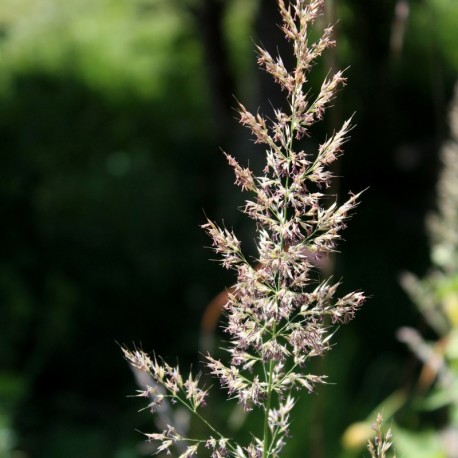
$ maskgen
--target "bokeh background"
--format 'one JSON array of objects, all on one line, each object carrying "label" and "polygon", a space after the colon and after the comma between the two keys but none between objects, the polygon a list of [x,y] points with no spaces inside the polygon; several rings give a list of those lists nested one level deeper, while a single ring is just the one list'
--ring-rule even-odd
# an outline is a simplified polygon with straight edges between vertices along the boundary
[{"label": "bokeh background", "polygon": [[[122,357],[119,344],[136,345],[164,356],[168,361],[199,370],[202,350],[202,316],[209,301],[234,279],[208,258],[213,258],[199,225],[209,216],[238,230],[249,249],[253,249],[253,229],[236,209],[243,200],[219,148],[229,151],[243,163],[259,164],[263,157],[234,118],[235,96],[251,108],[266,111],[282,97],[267,78],[256,69],[254,43],[261,43],[272,52],[284,49],[274,0],[0,0],[0,204],[2,219],[0,245],[0,457],[17,458],[134,458],[150,452],[138,431],[153,431],[155,424],[139,399],[127,397],[137,389],[133,375]],[[348,84],[317,133],[322,135],[353,114],[355,126],[340,165],[339,192],[366,190],[336,258],[334,276],[343,278],[345,288],[364,290],[370,299],[355,321],[337,331],[334,349],[317,369],[328,374],[331,384],[301,401],[286,456],[318,458],[344,456],[339,438],[350,423],[366,418],[379,403],[398,388],[413,385],[419,365],[394,335],[403,324],[425,329],[423,321],[398,282],[401,271],[423,274],[430,264],[424,217],[434,208],[439,146],[448,136],[447,109],[458,74],[458,2],[454,0],[330,0],[325,22],[339,20],[335,31],[339,46],[320,62],[312,79],[312,87],[332,68],[347,68]],[[214,421],[223,423],[233,408],[221,399],[212,405]],[[246,435],[249,423],[237,427]]]}]

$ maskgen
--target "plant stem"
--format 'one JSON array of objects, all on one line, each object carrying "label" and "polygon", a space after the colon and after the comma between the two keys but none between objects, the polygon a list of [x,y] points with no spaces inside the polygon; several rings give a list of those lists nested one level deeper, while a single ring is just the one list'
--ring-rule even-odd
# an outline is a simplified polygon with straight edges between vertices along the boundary
[{"label": "plant stem", "polygon": [[[270,447],[269,440],[269,431],[268,418],[271,405],[272,398],[273,384],[273,373],[275,362],[271,359],[269,363],[268,376],[268,381],[267,398],[265,404],[264,428],[263,441],[263,458],[268,458],[269,454]],[[277,333],[277,325],[275,320],[273,324],[272,335],[275,340]]]},{"label": "plant stem", "polygon": [[[200,420],[214,433],[222,439],[226,439],[224,435],[222,434],[215,428],[202,416],[198,413],[196,409],[179,396],[175,394],[174,398],[176,399],[189,410],[193,414]],[[232,444],[228,441],[227,444],[229,448],[233,451],[235,451],[235,449]],[[199,441],[202,442],[206,442],[204,441]],[[191,439],[187,439],[185,440],[189,440]]]},{"label": "plant stem", "polygon": [[207,421],[207,420],[194,410],[194,414],[213,432],[219,436],[219,437],[223,439],[226,438]]},{"label": "plant stem", "polygon": [[268,385],[267,398],[265,405],[264,430],[263,441],[263,458],[268,458],[269,443],[269,432],[268,417],[271,405],[272,391],[273,365],[274,366],[272,359],[269,363],[268,381]]}]

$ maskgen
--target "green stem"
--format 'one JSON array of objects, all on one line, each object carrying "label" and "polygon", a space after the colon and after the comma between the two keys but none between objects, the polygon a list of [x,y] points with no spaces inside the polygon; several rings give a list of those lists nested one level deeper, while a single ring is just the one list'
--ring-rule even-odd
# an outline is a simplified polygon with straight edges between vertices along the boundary
[{"label": "green stem", "polygon": [[[189,410],[201,421],[208,427],[211,431],[222,439],[227,439],[226,437],[217,430],[203,417],[198,413],[196,409],[179,396],[178,395],[174,395],[172,396],[176,399]],[[231,450],[235,452],[235,447],[231,444],[229,440],[227,440],[227,445]],[[194,439],[194,441],[203,442],[207,442],[205,441],[201,441],[197,439]],[[189,440],[191,439],[187,439],[185,440]]]},{"label": "green stem", "polygon": [[219,436],[220,438],[224,439],[225,437],[218,431],[203,417],[196,411],[193,411],[196,416],[213,432]]},{"label": "green stem", "polygon": [[[270,439],[269,430],[268,418],[272,400],[273,384],[273,378],[274,362],[272,359],[269,363],[269,367],[267,377],[268,382],[267,397],[265,404],[264,429],[263,440],[263,458],[269,458],[271,448],[276,435],[274,432]],[[295,115],[294,111],[295,99],[295,91],[292,95],[291,103],[292,113],[290,125],[290,136],[287,147],[287,157],[291,159],[293,150],[295,126]],[[287,219],[287,201],[282,210],[281,218],[285,223]],[[273,322],[272,339],[276,339],[277,335],[277,331],[276,322]],[[280,244],[282,252],[285,248],[285,241],[283,236],[281,236]],[[277,278],[277,292],[280,288],[280,278]],[[285,187],[289,189],[289,177],[287,177]],[[296,68],[298,64],[296,63]]]},{"label": "green stem", "polygon": [[268,458],[268,452],[270,448],[269,441],[269,432],[268,417],[270,409],[271,404],[272,392],[272,387],[273,369],[274,365],[272,359],[269,363],[268,381],[268,385],[267,398],[265,405],[264,427],[263,444],[263,458]]}]

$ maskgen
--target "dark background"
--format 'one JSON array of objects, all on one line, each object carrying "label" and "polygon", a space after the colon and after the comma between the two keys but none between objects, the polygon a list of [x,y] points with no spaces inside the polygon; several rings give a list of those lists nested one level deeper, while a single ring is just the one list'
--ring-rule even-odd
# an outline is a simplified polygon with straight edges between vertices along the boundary
[{"label": "dark background", "polygon": [[[42,0],[0,1],[0,204],[2,219],[0,246],[0,457],[22,458],[91,457],[135,458],[141,455],[142,436],[135,430],[151,431],[155,428],[148,412],[137,413],[142,401],[126,397],[136,391],[134,378],[122,357],[118,343],[152,350],[185,368],[198,368],[202,313],[213,296],[231,283],[232,277],[213,262],[208,240],[199,227],[207,216],[234,227],[252,250],[253,231],[236,208],[243,200],[219,147],[232,153],[243,163],[261,164],[262,155],[235,120],[235,96],[251,108],[266,111],[282,97],[256,68],[253,42],[262,44],[273,53],[283,49],[274,0]],[[337,0],[329,2],[328,19],[340,18],[336,29],[337,49],[327,54],[317,67],[310,84],[315,88],[329,68],[347,68],[348,84],[316,135],[323,135],[353,114],[355,127],[340,163],[340,192],[366,190],[335,261],[335,276],[343,279],[345,290],[363,289],[370,298],[354,322],[338,330],[335,349],[317,367],[333,382],[300,403],[291,444],[284,456],[340,457],[340,436],[350,423],[366,418],[374,408],[398,387],[412,385],[416,369],[412,356],[396,341],[395,332],[401,325],[423,326],[421,319],[398,282],[402,270],[422,274],[429,268],[428,243],[424,227],[424,216],[434,208],[439,146],[448,135],[447,110],[458,71],[458,3],[454,0],[411,0],[409,17],[396,23],[397,0]],[[220,417],[230,410],[224,403],[220,406]]]}]

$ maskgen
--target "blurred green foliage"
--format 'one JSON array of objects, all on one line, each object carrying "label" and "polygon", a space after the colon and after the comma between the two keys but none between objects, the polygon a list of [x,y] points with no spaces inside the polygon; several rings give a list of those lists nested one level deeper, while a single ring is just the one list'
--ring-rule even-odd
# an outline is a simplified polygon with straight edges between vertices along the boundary
[{"label": "blurred green foliage", "polygon": [[[220,135],[201,27],[193,11],[213,2],[175,0],[1,0],[0,5],[0,198],[3,219],[0,253],[0,456],[11,458],[94,457],[137,458],[142,437],[134,431],[154,429],[149,413],[136,414],[141,404],[126,398],[136,387],[116,343],[135,342],[183,364],[197,363],[200,320],[206,303],[232,280],[207,258],[212,255],[201,247],[208,243],[198,228],[206,212],[214,218],[224,217],[228,224],[241,225],[235,208],[240,201],[217,147],[234,148],[257,162],[244,133],[229,125],[230,136]],[[337,66],[348,68],[349,83],[336,110],[338,119],[356,112],[356,127],[342,164],[342,190],[371,187],[349,229],[336,266],[336,276],[344,275],[347,290],[360,288],[373,297],[350,329],[337,336],[338,345],[320,369],[338,384],[324,387],[316,397],[302,399],[288,456],[333,457],[338,456],[340,435],[349,423],[365,417],[375,405],[410,375],[401,369],[408,357],[394,340],[394,329],[417,319],[397,281],[398,272],[405,268],[419,273],[427,267],[427,248],[422,226],[424,211],[432,205],[438,143],[445,130],[446,105],[458,70],[456,43],[458,12],[455,0],[412,0],[401,55],[394,59],[388,46],[396,1],[343,0],[337,3],[338,29]],[[254,71],[253,40],[267,42],[275,35],[274,0],[227,0],[221,27],[239,97],[256,107],[266,96],[263,77]],[[231,409],[225,406],[213,414],[227,416]],[[249,434],[245,424],[240,433]]]},{"label": "blurred green foliage", "polygon": [[189,72],[188,76],[195,81],[199,71],[190,72],[199,52],[195,40],[186,40],[180,52],[174,44],[183,23],[172,8],[161,2],[151,2],[146,12],[139,1],[129,2],[109,0],[60,2],[51,0],[17,1],[2,1],[0,15],[2,22],[2,59],[7,76],[13,78],[16,73],[31,73],[39,71],[52,75],[67,74],[91,89],[111,98],[120,100],[134,96],[148,99],[162,93],[164,79],[178,72],[182,74]]},{"label": "blurred green foliage", "polygon": [[[211,297],[194,274],[206,275],[207,266],[198,266],[204,258],[195,248],[203,243],[197,227],[202,219],[201,208],[205,205],[211,209],[209,167],[209,141],[203,133],[210,120],[198,42],[191,34],[191,26],[166,4],[156,3],[144,12],[141,5],[130,2],[76,2],[40,1],[1,3],[0,12],[2,28],[2,76],[0,121],[2,152],[0,187],[3,213],[2,255],[0,264],[1,306],[1,405],[18,431],[16,444],[30,456],[83,456],[112,456],[122,445],[120,426],[136,407],[128,405],[124,397],[132,391],[130,375],[114,342],[127,340],[169,347],[170,352],[193,353],[188,342],[168,337],[175,332],[176,316],[166,314],[170,306],[183,310],[181,317],[192,325],[186,332],[188,339],[197,341],[199,306]],[[133,422],[125,430],[132,441],[137,441]]]}]

